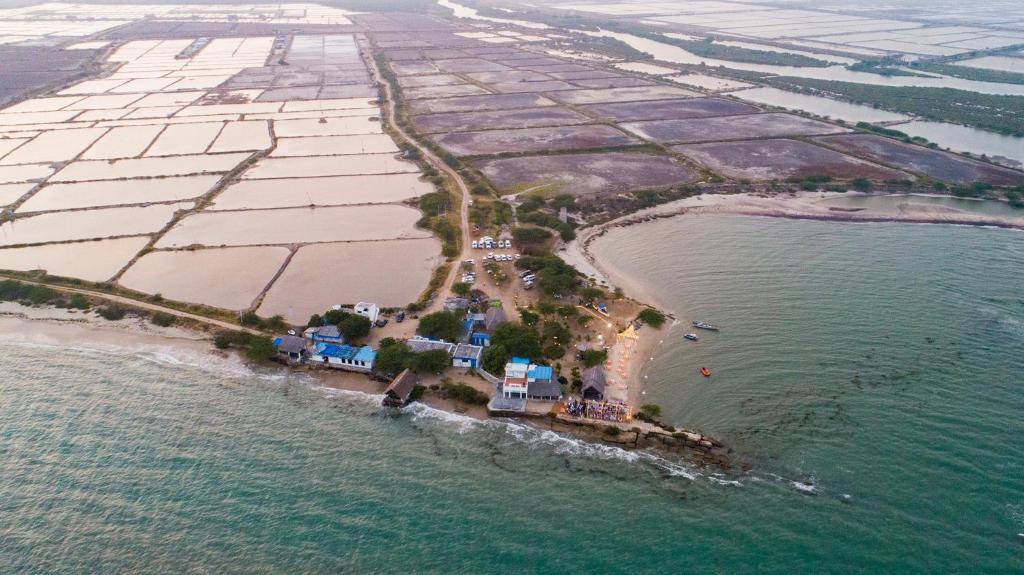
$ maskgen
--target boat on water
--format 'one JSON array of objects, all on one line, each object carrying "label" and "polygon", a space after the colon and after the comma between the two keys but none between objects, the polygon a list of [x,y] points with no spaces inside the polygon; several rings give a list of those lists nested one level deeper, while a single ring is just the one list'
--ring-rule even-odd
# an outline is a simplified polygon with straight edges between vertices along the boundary
[{"label": "boat on water", "polygon": [[709,377],[711,376],[711,372],[708,368],[704,367],[700,367],[700,373],[705,377]]},{"label": "boat on water", "polygon": [[684,338],[691,341],[698,341],[698,337],[697,334],[693,333],[688,333],[684,335]]},{"label": "boat on water", "polygon": [[710,323],[705,322],[701,321],[695,321],[691,323],[695,327],[699,329],[714,331],[718,331],[719,329],[718,327]]}]

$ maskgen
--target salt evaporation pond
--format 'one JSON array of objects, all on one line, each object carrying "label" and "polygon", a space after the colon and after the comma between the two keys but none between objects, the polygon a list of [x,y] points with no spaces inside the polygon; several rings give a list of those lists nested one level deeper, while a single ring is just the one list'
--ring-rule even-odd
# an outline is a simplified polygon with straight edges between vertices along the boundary
[{"label": "salt evaporation pond", "polygon": [[291,253],[285,247],[239,247],[233,248],[180,251],[157,251],[146,254],[128,269],[118,283],[130,289],[150,294],[159,294],[170,300],[203,304],[233,310],[247,309],[270,282]]},{"label": "salt evaporation pond", "polygon": [[50,182],[65,182],[175,176],[229,171],[249,157],[248,153],[234,154],[200,155],[131,159],[110,162],[106,161],[74,161],[52,177]]},{"label": "salt evaporation pond", "polygon": [[0,226],[0,246],[80,240],[146,234],[155,232],[163,228],[171,219],[177,210],[193,208],[193,203],[179,203],[139,207],[115,208],[66,212],[51,212],[10,221]]},{"label": "salt evaporation pond", "polygon": [[129,262],[151,239],[145,236],[84,242],[53,244],[16,248],[0,249],[0,269],[19,271],[45,270],[48,274],[97,282],[107,281]]},{"label": "salt evaporation pond", "polygon": [[261,180],[246,180],[233,184],[216,197],[209,210],[227,210],[281,208],[289,207],[379,203],[392,203],[434,192],[433,185],[420,179],[419,173],[370,175]]},{"label": "salt evaporation pond", "polygon": [[220,246],[258,245],[398,239],[430,237],[430,232],[414,227],[422,215],[415,209],[397,205],[373,205],[367,206],[304,208],[227,212],[206,212],[194,214],[182,220],[157,242],[158,248],[179,248],[193,245]]},{"label": "salt evaporation pond", "polygon": [[370,135],[356,135],[291,138],[280,138],[275,149],[270,155],[274,157],[347,155],[358,154],[399,153],[398,149],[391,137],[385,134],[372,134]]},{"label": "salt evaporation pond", "polygon": [[73,183],[61,183],[45,186],[34,194],[19,207],[17,212],[49,211],[130,204],[140,204],[186,200],[205,195],[218,181],[220,176],[189,176],[139,180],[96,181]]},{"label": "salt evaporation pond", "polygon": [[[312,245],[300,248],[278,280],[268,292],[258,312],[264,316],[281,315],[292,322],[303,322],[315,313],[322,313],[333,305],[341,303],[352,304],[362,301],[372,301],[383,307],[400,307],[416,300],[427,283],[435,266],[440,263],[440,244],[434,237],[419,239],[391,241]],[[333,270],[332,274],[323,274],[324,268]]]},{"label": "salt evaporation pond", "polygon": [[400,160],[391,154],[357,154],[353,155],[332,157],[313,157],[269,158],[261,160],[243,174],[243,179],[271,179],[378,174],[401,173],[418,173],[418,168],[414,163]]}]

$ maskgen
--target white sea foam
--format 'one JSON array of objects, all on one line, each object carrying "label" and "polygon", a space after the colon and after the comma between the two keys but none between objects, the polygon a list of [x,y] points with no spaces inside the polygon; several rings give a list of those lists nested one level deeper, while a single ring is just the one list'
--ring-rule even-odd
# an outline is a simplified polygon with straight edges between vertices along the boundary
[{"label": "white sea foam", "polygon": [[[414,402],[402,408],[402,413],[412,416],[412,421],[430,420],[442,422],[455,425],[456,429],[459,433],[464,433],[475,427],[482,422],[474,418],[438,409],[419,402]],[[380,396],[382,400],[384,396]]]},{"label": "white sea foam", "polygon": [[811,482],[797,481],[791,481],[790,484],[797,490],[803,493],[812,494],[817,493],[817,488],[813,481],[813,476]]}]

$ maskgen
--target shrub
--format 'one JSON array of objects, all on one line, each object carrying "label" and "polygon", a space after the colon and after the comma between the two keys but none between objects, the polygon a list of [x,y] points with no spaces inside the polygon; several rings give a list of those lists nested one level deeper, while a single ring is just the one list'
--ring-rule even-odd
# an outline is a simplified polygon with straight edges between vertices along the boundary
[{"label": "shrub", "polygon": [[257,314],[253,311],[248,311],[241,315],[240,320],[240,324],[247,326],[258,326],[262,325],[262,321]]},{"label": "shrub", "polygon": [[264,361],[276,355],[277,351],[273,344],[273,342],[269,337],[263,336],[256,336],[249,339],[246,351],[246,355],[251,359],[255,361]]},{"label": "shrub", "polygon": [[662,411],[661,407],[656,404],[643,404],[639,409],[638,415],[643,415],[646,419],[651,420],[656,419],[661,417]]},{"label": "shrub", "polygon": [[445,382],[442,387],[451,399],[474,405],[486,405],[490,398],[484,393],[466,384],[460,383]]},{"label": "shrub", "polygon": [[97,313],[103,318],[110,321],[115,321],[123,319],[127,315],[127,311],[122,307],[114,305],[98,308]]},{"label": "shrub", "polygon": [[232,344],[234,340],[234,334],[231,332],[220,332],[214,335],[214,344],[216,348],[221,349],[225,349],[229,348]]},{"label": "shrub", "polygon": [[271,330],[276,331],[281,331],[285,330],[288,326],[284,319],[281,315],[275,315],[265,321],[265,327]]},{"label": "shrub", "polygon": [[607,358],[607,351],[605,350],[589,349],[583,352],[583,363],[588,368],[603,364]]},{"label": "shrub", "polygon": [[638,313],[638,319],[652,327],[659,328],[665,323],[666,319],[665,315],[661,312],[652,308],[647,308]]},{"label": "shrub", "polygon": [[70,300],[69,307],[76,309],[83,310],[89,309],[90,305],[88,300],[84,294],[76,293],[71,296]]},{"label": "shrub", "polygon": [[430,350],[418,354],[414,354],[411,362],[411,366],[417,373],[430,373],[437,374],[442,372],[449,367],[451,359],[446,350]]},{"label": "shrub", "polygon": [[322,317],[318,314],[313,314],[309,319],[307,323],[307,327],[320,327],[324,325]]},{"label": "shrub", "polygon": [[871,181],[866,178],[861,177],[854,179],[851,183],[854,189],[862,192],[866,192],[871,190],[873,186]]},{"label": "shrub", "polygon": [[451,342],[458,340],[462,332],[462,322],[459,316],[452,312],[446,312],[442,311],[422,316],[417,329],[417,333],[426,337],[437,339],[442,339]]},{"label": "shrub", "polygon": [[416,401],[421,399],[426,391],[425,387],[420,385],[416,385],[410,394],[410,401]]},{"label": "shrub", "polygon": [[150,321],[155,325],[162,327],[168,327],[174,324],[176,317],[168,313],[162,312],[156,312],[151,316]]},{"label": "shrub", "polygon": [[337,324],[340,332],[345,338],[349,342],[361,339],[369,335],[372,324],[368,318],[359,315],[351,314],[346,314],[346,316]]},{"label": "shrub", "polygon": [[546,358],[554,360],[562,358],[565,354],[566,350],[565,347],[560,344],[550,344],[545,346],[543,350],[543,354]]},{"label": "shrub", "polygon": [[620,428],[614,425],[608,425],[604,427],[603,432],[606,435],[610,437],[617,437],[620,433]]}]

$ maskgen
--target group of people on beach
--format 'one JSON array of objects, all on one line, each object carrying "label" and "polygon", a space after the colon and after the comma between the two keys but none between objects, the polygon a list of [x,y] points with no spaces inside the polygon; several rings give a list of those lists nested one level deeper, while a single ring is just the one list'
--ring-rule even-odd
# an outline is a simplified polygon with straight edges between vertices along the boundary
[{"label": "group of people on beach", "polygon": [[629,410],[625,404],[618,402],[588,400],[574,397],[567,400],[564,405],[564,412],[571,417],[610,421],[625,422],[629,421]]}]

